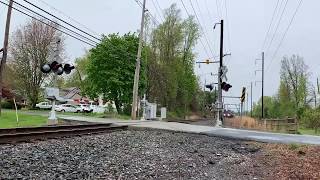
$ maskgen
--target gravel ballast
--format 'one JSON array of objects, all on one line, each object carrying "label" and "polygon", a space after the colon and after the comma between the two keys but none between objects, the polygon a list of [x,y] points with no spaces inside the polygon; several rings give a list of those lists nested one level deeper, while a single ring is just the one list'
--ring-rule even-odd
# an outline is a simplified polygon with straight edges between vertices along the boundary
[{"label": "gravel ballast", "polygon": [[26,179],[139,179],[260,179],[268,175],[263,173],[266,168],[254,161],[256,155],[260,153],[258,146],[243,141],[231,140],[201,135],[155,130],[129,130],[125,131],[117,131],[110,133],[60,139],[53,139],[45,141],[40,141],[32,143],[23,143],[12,145],[0,145],[0,175],[1,179],[21,178]]}]

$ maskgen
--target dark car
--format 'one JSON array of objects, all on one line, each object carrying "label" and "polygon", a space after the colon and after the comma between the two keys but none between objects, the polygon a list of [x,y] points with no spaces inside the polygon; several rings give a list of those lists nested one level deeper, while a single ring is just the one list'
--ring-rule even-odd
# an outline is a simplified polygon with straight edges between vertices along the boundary
[{"label": "dark car", "polygon": [[229,118],[230,118],[234,117],[233,113],[230,111],[224,111],[224,114],[223,112],[224,117]]}]

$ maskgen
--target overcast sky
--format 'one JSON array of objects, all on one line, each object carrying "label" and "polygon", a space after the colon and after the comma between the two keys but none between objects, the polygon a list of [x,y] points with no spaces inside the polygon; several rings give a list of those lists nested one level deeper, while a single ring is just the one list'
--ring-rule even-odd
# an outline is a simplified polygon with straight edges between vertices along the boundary
[{"label": "overcast sky", "polygon": [[[233,86],[228,93],[223,95],[240,96],[242,86],[248,87],[253,82],[253,98],[255,102],[261,95],[261,83],[254,83],[262,78],[258,71],[256,76],[254,71],[262,66],[258,60],[256,66],[254,60],[261,57],[261,51],[266,50],[269,45],[284,5],[288,1],[281,21],[272,43],[269,49],[266,53],[265,64],[266,69],[265,76],[265,95],[274,95],[278,89],[279,81],[279,68],[281,57],[288,55],[297,54],[303,57],[312,74],[311,80],[314,84],[320,68],[320,62],[318,59],[320,52],[319,44],[320,40],[320,25],[317,21],[316,17],[320,17],[320,1],[316,0],[304,0],[301,5],[279,50],[272,62],[271,60],[300,0],[279,0],[278,7],[270,32],[267,36],[266,48],[262,48],[271,19],[278,0],[192,0],[195,9],[203,30],[206,35],[202,35],[202,41],[208,50],[207,40],[210,44],[214,56],[219,55],[219,29],[213,30],[213,25],[222,18],[225,20],[225,53],[231,53],[232,55],[225,58],[224,61],[229,70],[227,75],[229,83]],[[98,34],[105,34],[119,32],[122,34],[130,31],[134,32],[139,28],[141,12],[141,8],[136,4],[135,0],[92,0],[88,1],[72,0],[29,0],[32,2],[66,20],[85,30],[87,30],[56,11],[56,9],[71,17],[88,27]],[[162,10],[169,7],[171,3],[176,3],[181,10],[182,15],[185,19],[187,15],[180,0],[147,0],[147,9],[161,22],[161,17],[154,5],[158,2]],[[78,41],[68,37],[66,43],[67,54],[69,61],[73,61],[76,57],[82,56],[89,46]],[[201,79],[201,83],[208,82],[217,82],[216,78],[206,74],[212,72],[216,73],[217,69],[217,64],[195,66],[195,70]],[[12,18],[11,32],[28,20],[25,16],[14,11]],[[6,7],[0,3],[0,42],[3,41]],[[199,41],[194,51],[197,55],[197,61],[201,61],[209,57]],[[183,0],[189,13],[194,15],[191,5],[189,0]],[[239,100],[226,99],[225,101],[231,103],[239,103]],[[25,4],[22,0],[16,0],[19,2]],[[46,5],[48,4],[56,8],[55,9]],[[212,56],[211,50],[208,54]]]}]

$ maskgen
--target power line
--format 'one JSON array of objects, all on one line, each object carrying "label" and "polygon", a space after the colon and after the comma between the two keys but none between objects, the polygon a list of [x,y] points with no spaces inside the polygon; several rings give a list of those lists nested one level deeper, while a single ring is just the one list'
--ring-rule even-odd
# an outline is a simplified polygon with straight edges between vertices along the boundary
[{"label": "power line", "polygon": [[[205,20],[205,17],[204,19],[201,13],[200,13],[200,17],[204,23],[205,26],[207,24]],[[199,4],[197,0],[195,1],[197,6],[197,7],[199,11],[200,12],[201,12],[201,9]],[[214,48],[214,44],[212,49],[211,45],[209,45],[209,47],[211,51],[211,52],[214,56],[213,50]],[[210,37],[210,35],[208,39],[209,39],[209,44],[211,44]],[[209,26],[210,28],[210,23]],[[214,40],[213,42],[215,42]]]},{"label": "power line", "polygon": [[300,0],[298,5],[287,27],[284,34],[283,35],[280,42],[277,47],[276,51],[275,51],[269,64],[266,70],[268,70],[271,65],[272,61],[274,60],[277,53],[281,46],[283,41],[284,41],[284,37],[285,38],[288,31],[298,11],[301,6],[303,0]]},{"label": "power line", "polygon": [[96,46],[92,44],[79,38],[68,33],[64,31],[59,29],[59,28],[53,26],[48,23],[45,22],[37,18],[22,11],[15,7],[11,6],[8,6],[10,5],[5,3],[1,1],[0,2],[1,3],[7,6],[11,7],[15,10],[27,16],[40,22],[54,29],[56,29],[56,30],[61,32],[80,41],[94,47]]},{"label": "power line", "polygon": [[84,28],[89,31],[97,35],[98,36],[100,36],[99,33],[96,32],[83,24],[71,17],[66,14],[60,10],[54,7],[46,2],[42,0],[37,0],[46,5],[53,10],[63,15],[69,19],[70,20],[76,23]]},{"label": "power line", "polygon": [[276,28],[274,32],[268,47],[266,51],[266,53],[268,53],[274,39],[277,32],[282,19],[284,13],[288,2],[288,0],[286,0],[284,7],[282,11],[278,22],[276,26]]},{"label": "power line", "polygon": [[[225,3],[225,15],[227,31],[226,30],[227,34],[228,46],[229,54],[232,50],[231,49],[231,42],[230,31],[229,22],[228,13],[227,6],[227,2],[226,0],[224,1]],[[228,65],[228,62],[230,61],[227,61],[226,65]]]},{"label": "power line", "polygon": [[209,21],[211,21],[210,17],[212,17],[214,21],[214,19],[212,15],[210,12],[208,5],[208,4],[207,0],[205,0],[205,5],[207,12],[209,16]]},{"label": "power line", "polygon": [[164,21],[164,17],[162,16],[163,14],[161,12],[161,7],[159,11],[158,6],[156,6],[159,5],[158,1],[157,1],[157,5],[155,3],[154,0],[151,0],[152,3],[156,10],[156,11],[158,14],[160,18],[160,20],[161,18],[163,22]]},{"label": "power line", "polygon": [[200,28],[200,29],[204,35],[205,40],[208,46],[208,48],[209,48],[212,55],[213,57],[214,55],[214,54],[212,50],[211,46],[208,40],[206,33],[203,28],[200,21],[198,16],[193,5],[192,0],[189,0],[190,3],[195,16],[197,21],[198,21]]},{"label": "power line", "polygon": [[66,24],[72,27],[85,34],[97,40],[102,41],[102,39],[100,38],[98,38],[79,28],[65,21],[49,12],[41,8],[30,2],[26,0],[23,0],[32,6],[40,10],[53,17]]},{"label": "power line", "polygon": [[[210,57],[211,57],[208,52],[205,45],[204,44],[201,38],[199,39],[200,41],[200,43],[203,47],[207,56]],[[188,11],[183,1],[184,0],[180,0],[184,8],[184,9],[189,17],[191,17],[191,16]]]},{"label": "power line", "polygon": [[77,32],[73,31],[73,30],[62,25],[42,15],[19,3],[15,1],[13,1],[14,3],[20,5],[18,6],[22,7],[30,12],[31,12],[41,17],[42,18],[47,20],[57,25],[58,26],[59,26],[77,35],[94,43],[96,44],[99,43],[85,36],[80,34]]},{"label": "power line", "polygon": [[[222,18],[221,8],[218,2],[218,0],[216,0],[216,4],[217,14],[219,19],[223,19]],[[220,12],[219,10],[220,8]]]},{"label": "power line", "polygon": [[277,0],[277,2],[274,10],[273,13],[269,26],[264,40],[263,42],[262,49],[265,47],[265,44],[269,33],[274,19],[279,3],[279,0]]},{"label": "power line", "polygon": [[[150,13],[148,13],[150,16],[153,22],[158,25],[160,24],[158,20],[152,15],[149,10],[145,8],[145,11],[148,11]],[[138,7],[139,5],[142,10],[143,8],[143,7],[142,3],[138,0],[134,0],[138,5]]]},{"label": "power line", "polygon": [[[63,20],[60,18],[45,10],[31,3],[30,4],[27,0],[23,0],[25,1],[38,9],[39,9],[44,12],[55,18],[68,25],[80,31],[81,32],[85,33],[87,35],[96,39],[100,41],[101,41],[103,40],[92,35],[87,32],[86,32],[64,20]],[[121,51],[125,54],[126,54],[127,58],[128,57],[132,55],[130,54],[124,50],[122,49],[120,49],[115,46],[111,44],[112,49],[115,50],[115,49]],[[59,24],[58,25],[63,27],[64,27],[64,28],[69,30],[70,31],[75,32],[73,31],[68,28],[66,28],[66,27]],[[82,35],[79,35],[86,38],[87,40],[88,38]],[[37,13],[31,10],[33,12],[37,14],[40,14],[38,13]],[[43,17],[46,19],[47,19],[49,18]],[[78,33],[74,32],[77,34],[80,34]],[[51,22],[52,20],[49,19]],[[57,22],[52,21],[55,23]],[[109,39],[106,40],[110,41]],[[95,43],[99,44],[96,42],[95,42]]]},{"label": "power line", "polygon": [[[96,45],[94,45],[78,37],[60,29],[48,23],[44,22],[44,21],[29,14],[20,10],[17,8],[12,6],[13,9],[25,15],[42,23],[50,27],[71,37],[80,41],[89,45],[93,47],[96,47]],[[122,51],[125,56],[128,57],[133,56],[135,55],[131,54],[124,50],[120,48],[118,48],[112,44],[110,40],[106,38],[106,40],[110,42],[111,43],[109,47],[113,47],[111,49],[119,51]],[[0,2],[0,3],[5,4],[3,5],[9,6],[9,5],[1,1]],[[59,25],[63,27],[65,26]],[[46,19],[48,19],[47,17]],[[52,23],[52,20],[51,21]]]},{"label": "power line", "polygon": [[228,41],[229,51],[231,51],[231,39],[230,35],[229,20],[228,15],[227,4],[227,0],[223,1],[225,2],[225,16],[227,28],[227,37]]}]

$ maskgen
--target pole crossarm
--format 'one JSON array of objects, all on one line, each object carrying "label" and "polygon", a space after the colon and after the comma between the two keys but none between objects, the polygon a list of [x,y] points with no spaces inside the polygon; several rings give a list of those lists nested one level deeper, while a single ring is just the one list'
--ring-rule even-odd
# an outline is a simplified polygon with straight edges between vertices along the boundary
[{"label": "pole crossarm", "polygon": [[221,96],[224,98],[242,98],[239,96],[240,97],[236,96]]},{"label": "pole crossarm", "polygon": [[209,62],[205,61],[199,61],[195,63],[199,64],[203,63],[206,64],[219,63],[221,61],[207,61]]}]

